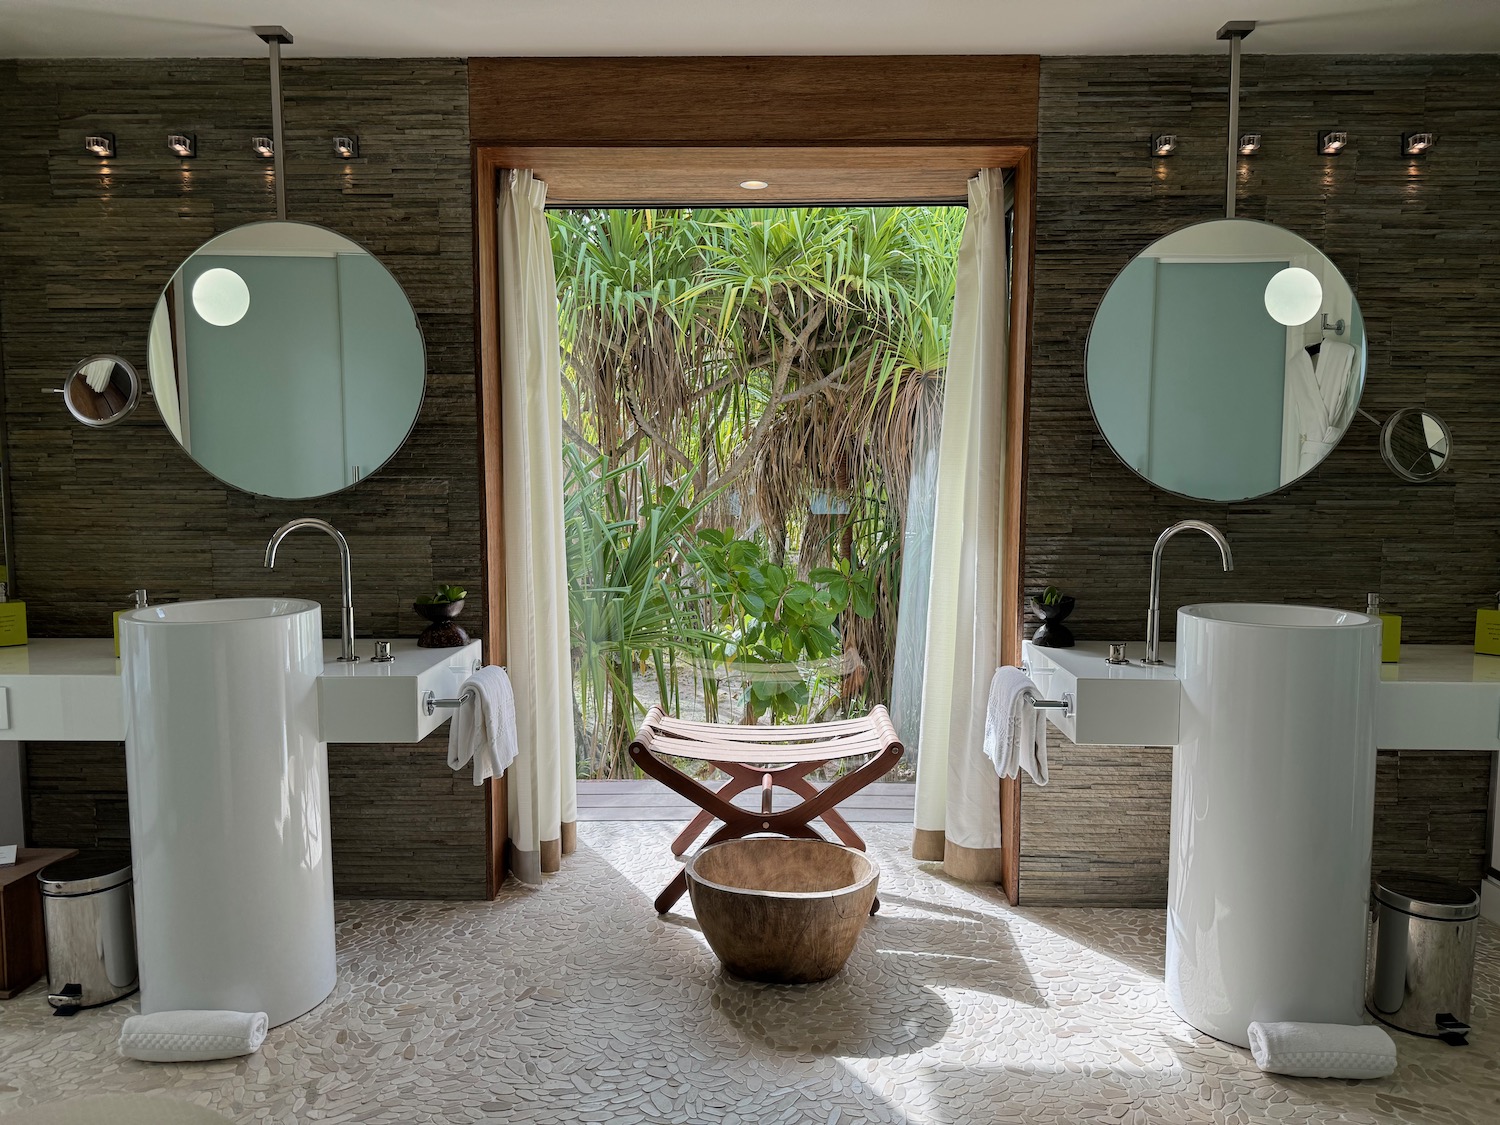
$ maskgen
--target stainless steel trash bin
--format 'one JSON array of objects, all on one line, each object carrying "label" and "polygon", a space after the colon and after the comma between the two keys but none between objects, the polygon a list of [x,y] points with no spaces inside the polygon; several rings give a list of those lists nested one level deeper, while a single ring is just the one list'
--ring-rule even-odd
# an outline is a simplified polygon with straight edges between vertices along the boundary
[{"label": "stainless steel trash bin", "polygon": [[1378,881],[1375,888],[1375,917],[1366,1001],[1369,1012],[1382,1022],[1409,1033],[1461,1044],[1469,1030],[1479,898],[1477,893],[1465,887],[1412,875],[1394,875]]},{"label": "stainless steel trash bin", "polygon": [[105,1004],[136,991],[138,980],[133,910],[132,871],[128,856],[95,853],[81,855],[48,866],[39,873],[48,955],[49,1003],[62,1015]]}]

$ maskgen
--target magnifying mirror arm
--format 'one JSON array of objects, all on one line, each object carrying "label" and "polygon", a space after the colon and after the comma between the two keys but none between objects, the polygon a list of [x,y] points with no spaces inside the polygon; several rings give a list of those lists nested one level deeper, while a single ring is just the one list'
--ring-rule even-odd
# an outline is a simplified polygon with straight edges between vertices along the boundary
[{"label": "magnifying mirror arm", "polygon": [[1213,525],[1204,520],[1183,520],[1167,528],[1158,538],[1153,549],[1151,566],[1146,645],[1144,664],[1157,665],[1164,663],[1159,657],[1160,629],[1160,587],[1162,562],[1165,546],[1170,539],[1183,531],[1196,530],[1208,535],[1219,546],[1224,571],[1234,570],[1232,551],[1226,537]]},{"label": "magnifying mirror arm", "polygon": [[352,576],[351,555],[347,540],[338,530],[325,520],[309,517],[304,517],[289,521],[274,532],[268,543],[265,554],[265,566],[269,569],[274,569],[277,550],[280,544],[289,534],[300,529],[308,529],[322,531],[334,539],[339,551],[342,589],[342,612],[341,617],[342,655],[338,658],[342,662],[358,662],[358,657],[355,649],[354,614],[352,602]]}]

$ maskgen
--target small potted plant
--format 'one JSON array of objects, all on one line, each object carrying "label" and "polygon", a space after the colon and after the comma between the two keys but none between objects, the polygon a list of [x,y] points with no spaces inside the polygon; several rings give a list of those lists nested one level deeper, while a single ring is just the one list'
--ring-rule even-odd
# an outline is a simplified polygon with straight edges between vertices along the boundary
[{"label": "small potted plant", "polygon": [[420,635],[417,642],[419,647],[432,648],[461,647],[469,643],[469,638],[464,629],[453,620],[461,613],[467,593],[465,589],[450,584],[439,588],[435,593],[419,597],[413,605],[414,612],[431,623]]},{"label": "small potted plant", "polygon": [[1075,600],[1072,596],[1064,595],[1056,586],[1048,586],[1041,595],[1031,597],[1028,601],[1031,612],[1043,622],[1031,638],[1032,643],[1042,647],[1066,648],[1075,646],[1075,639],[1072,632],[1062,623],[1074,610]]}]

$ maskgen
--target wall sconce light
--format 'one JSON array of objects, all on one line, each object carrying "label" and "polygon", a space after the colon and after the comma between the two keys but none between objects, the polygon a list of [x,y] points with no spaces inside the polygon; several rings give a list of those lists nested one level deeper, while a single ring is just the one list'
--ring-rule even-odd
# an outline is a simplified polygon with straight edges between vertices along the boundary
[{"label": "wall sconce light", "polygon": [[196,136],[192,134],[169,134],[167,138],[167,149],[176,156],[184,159],[196,157]]},{"label": "wall sconce light", "polygon": [[273,142],[270,137],[262,136],[254,136],[252,140],[252,151],[259,157],[265,159],[272,159],[275,155]]},{"label": "wall sconce light", "polygon": [[333,138],[333,148],[336,156],[343,159],[352,159],[359,156],[359,144],[357,135],[339,135]]},{"label": "wall sconce light", "polygon": [[1153,134],[1151,140],[1151,154],[1155,157],[1161,158],[1170,156],[1174,154],[1178,145],[1177,135],[1173,133],[1163,133],[1161,134]]},{"label": "wall sconce light", "polygon": [[1350,136],[1346,131],[1319,131],[1317,149],[1320,154],[1328,156],[1338,155],[1347,145]]},{"label": "wall sconce light", "polygon": [[105,158],[113,157],[116,153],[115,136],[111,133],[100,133],[87,136],[85,140],[85,150],[96,157]]},{"label": "wall sconce light", "polygon": [[1435,135],[1430,132],[1411,132],[1402,134],[1402,154],[1408,156],[1421,156],[1428,152],[1435,143]]},{"label": "wall sconce light", "polygon": [[1257,154],[1261,148],[1262,139],[1260,133],[1243,133],[1238,140],[1238,153],[1242,156],[1251,156]]}]

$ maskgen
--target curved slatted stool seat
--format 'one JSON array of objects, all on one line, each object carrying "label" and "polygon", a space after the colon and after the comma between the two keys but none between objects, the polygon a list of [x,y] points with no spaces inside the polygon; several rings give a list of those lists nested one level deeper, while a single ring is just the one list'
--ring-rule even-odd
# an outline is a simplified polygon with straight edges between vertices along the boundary
[{"label": "curved slatted stool seat", "polygon": [[[673,842],[672,852],[680,857],[713,821],[723,822],[706,843],[759,834],[773,834],[796,838],[824,839],[809,823],[819,818],[845,845],[865,851],[865,842],[836,810],[836,805],[890,771],[905,751],[884,706],[876,706],[867,716],[824,723],[783,726],[724,725],[671,718],[657,705],[649,711],[628,752],[633,762],[646,773],[702,809]],[[730,779],[716,792],[665,760],[673,757],[711,763]],[[869,759],[821,789],[806,776],[827,763],[857,756]],[[680,872],[655,901],[657,913],[666,913],[686,891],[686,874]],[[763,790],[760,813],[732,804],[734,796],[758,786]],[[772,790],[779,786],[803,798],[800,804],[773,812]]]}]

